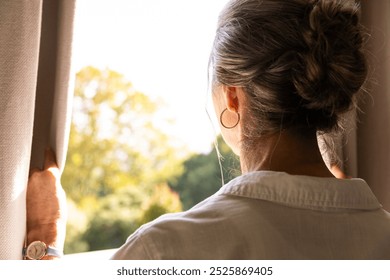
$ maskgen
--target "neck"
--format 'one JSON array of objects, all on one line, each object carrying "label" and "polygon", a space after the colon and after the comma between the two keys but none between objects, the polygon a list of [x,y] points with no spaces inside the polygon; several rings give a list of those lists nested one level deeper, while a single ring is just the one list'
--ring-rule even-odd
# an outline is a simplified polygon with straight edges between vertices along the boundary
[{"label": "neck", "polygon": [[267,170],[285,172],[294,175],[303,175],[321,177],[334,177],[327,167],[323,160],[317,141],[316,133],[314,132],[303,135],[286,131],[267,136],[261,137],[246,148],[241,150],[241,168],[243,173],[260,170]]}]

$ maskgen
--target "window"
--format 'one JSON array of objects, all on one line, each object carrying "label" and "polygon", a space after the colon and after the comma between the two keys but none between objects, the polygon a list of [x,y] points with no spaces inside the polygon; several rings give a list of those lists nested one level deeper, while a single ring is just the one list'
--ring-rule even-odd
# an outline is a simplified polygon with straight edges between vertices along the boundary
[{"label": "window", "polygon": [[184,191],[181,183],[188,185],[190,179],[179,176],[189,169],[198,170],[198,164],[210,161],[206,157],[212,157],[216,162],[206,166],[209,172],[194,171],[197,175],[210,174],[216,181],[214,188],[220,188],[219,168],[216,153],[212,151],[212,143],[217,135],[205,110],[206,99],[210,97],[207,73],[209,55],[219,12],[228,0],[198,1],[166,0],[131,0],[78,1],[76,12],[74,66],[78,72],[75,93],[73,122],[67,163],[62,182],[70,200],[70,214],[65,253],[113,248],[121,245],[129,234],[142,224],[166,212],[177,211],[188,208],[212,190],[200,190],[199,196],[188,192],[189,187]]}]

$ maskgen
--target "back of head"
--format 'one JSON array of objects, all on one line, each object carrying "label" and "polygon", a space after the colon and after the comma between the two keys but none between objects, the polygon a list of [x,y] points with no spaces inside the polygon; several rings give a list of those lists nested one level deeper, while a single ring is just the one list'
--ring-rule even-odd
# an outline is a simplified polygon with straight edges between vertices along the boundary
[{"label": "back of head", "polygon": [[361,27],[359,23],[359,6],[353,1],[341,0],[231,0],[220,15],[218,27],[210,60],[214,85],[222,84],[230,86],[242,86],[247,94],[248,108],[247,135],[254,136],[285,129],[313,130],[327,132],[337,128],[340,115],[349,110],[355,103],[355,96],[366,79],[367,69],[363,51],[363,39]]}]

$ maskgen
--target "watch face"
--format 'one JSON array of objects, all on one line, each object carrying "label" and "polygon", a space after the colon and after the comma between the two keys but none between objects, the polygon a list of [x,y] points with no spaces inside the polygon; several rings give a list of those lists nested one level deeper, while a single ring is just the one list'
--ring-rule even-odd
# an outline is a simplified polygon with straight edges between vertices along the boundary
[{"label": "watch face", "polygon": [[40,241],[33,241],[27,248],[26,255],[29,259],[38,260],[42,258],[42,257],[46,255],[46,251],[47,249],[46,244]]}]

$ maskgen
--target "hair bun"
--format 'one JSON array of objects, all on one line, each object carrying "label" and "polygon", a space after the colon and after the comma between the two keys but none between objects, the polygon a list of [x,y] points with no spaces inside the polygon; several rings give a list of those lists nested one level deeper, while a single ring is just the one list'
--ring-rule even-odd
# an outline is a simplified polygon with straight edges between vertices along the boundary
[{"label": "hair bun", "polygon": [[349,109],[353,102],[354,95],[358,92],[365,80],[367,71],[366,63],[362,49],[363,40],[361,34],[361,29],[358,24],[359,18],[359,8],[356,3],[342,0],[337,1],[325,0],[319,0],[308,9],[304,21],[305,30],[303,34],[303,40],[305,44],[302,51],[297,53],[297,66],[293,70],[292,76],[296,92],[303,100],[303,106],[311,110],[320,110],[330,115],[344,112]]}]

